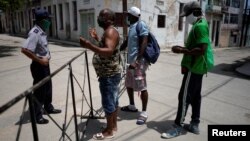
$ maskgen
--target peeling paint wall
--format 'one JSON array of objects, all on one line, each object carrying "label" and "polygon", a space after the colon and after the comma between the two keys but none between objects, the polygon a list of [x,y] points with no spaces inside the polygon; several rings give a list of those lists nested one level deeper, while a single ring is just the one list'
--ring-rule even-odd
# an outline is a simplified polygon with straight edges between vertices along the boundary
[{"label": "peeling paint wall", "polygon": [[[141,3],[142,11],[142,20],[145,20],[147,24],[148,24],[150,29],[155,35],[161,47],[164,48],[170,47],[174,45],[183,45],[184,43],[184,35],[185,17],[183,20],[183,30],[181,31],[178,30],[179,14],[179,9],[180,3],[185,3],[193,0],[153,0],[155,1],[150,0],[146,0]],[[165,28],[159,28],[157,27],[158,15],[166,15]]]},{"label": "peeling paint wall", "polygon": [[[127,7],[128,9],[133,6],[136,6],[141,9],[141,20],[146,22],[151,32],[154,33],[159,43],[162,48],[170,47],[174,45],[184,45],[184,38],[185,30],[189,31],[188,28],[185,28],[185,17],[183,20],[183,30],[181,31],[178,30],[179,15],[179,11],[180,3],[185,3],[193,0],[127,0]],[[97,24],[97,17],[101,9],[105,8],[109,8],[116,12],[123,12],[122,7],[122,3],[123,4],[122,0],[91,0],[87,1],[81,0],[76,0],[77,4],[77,26],[78,24],[77,30],[72,29],[74,24],[73,18],[74,14],[73,13],[73,7],[72,0],[43,0],[41,3],[42,7],[46,7],[51,6],[52,13],[55,14],[54,7],[56,5],[56,14],[57,30],[53,32],[55,32],[58,36],[59,39],[66,39],[67,34],[66,31],[65,23],[70,23],[70,40],[77,40],[82,31],[84,25],[86,29],[86,24],[83,17],[86,16],[83,14],[91,14],[93,23],[90,27],[95,27],[100,37],[103,31]],[[157,24],[158,20],[158,15],[165,15],[165,27],[159,28]],[[63,10],[63,20],[64,28],[60,30],[60,19],[59,4],[62,4]],[[118,28],[121,36],[123,33],[122,28]]]}]

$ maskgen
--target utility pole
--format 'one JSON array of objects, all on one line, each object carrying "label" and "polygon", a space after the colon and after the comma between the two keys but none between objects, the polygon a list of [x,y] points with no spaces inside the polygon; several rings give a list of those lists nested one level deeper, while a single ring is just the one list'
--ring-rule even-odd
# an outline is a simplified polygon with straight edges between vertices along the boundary
[{"label": "utility pole", "polygon": [[127,36],[127,31],[128,33],[127,29],[127,26],[125,21],[127,17],[126,13],[123,12],[126,11],[127,11],[127,0],[122,0],[123,15],[123,21],[124,19],[123,26],[123,40],[126,40]]}]

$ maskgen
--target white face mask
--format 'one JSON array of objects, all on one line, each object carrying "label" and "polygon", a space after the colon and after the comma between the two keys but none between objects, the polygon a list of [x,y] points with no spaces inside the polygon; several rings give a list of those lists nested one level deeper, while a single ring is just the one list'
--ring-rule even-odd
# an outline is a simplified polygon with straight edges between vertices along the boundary
[{"label": "white face mask", "polygon": [[130,26],[130,22],[127,16],[126,19],[126,23],[129,27]]},{"label": "white face mask", "polygon": [[187,23],[192,24],[197,21],[197,17],[196,17],[192,14],[188,15],[186,18],[186,22],[189,22]]}]

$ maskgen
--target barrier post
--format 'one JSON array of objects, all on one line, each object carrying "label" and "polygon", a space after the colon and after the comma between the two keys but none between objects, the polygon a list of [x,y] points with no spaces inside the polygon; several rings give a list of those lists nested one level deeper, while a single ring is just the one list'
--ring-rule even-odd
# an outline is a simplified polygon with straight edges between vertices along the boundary
[{"label": "barrier post", "polygon": [[69,64],[70,76],[71,85],[72,97],[73,107],[74,115],[75,129],[76,134],[75,132],[76,135],[76,141],[79,141],[78,132],[77,118],[76,109],[75,97],[74,88],[73,79],[73,75],[72,70],[71,63]]},{"label": "barrier post", "polygon": [[29,103],[30,117],[32,126],[33,136],[34,141],[38,141],[39,140],[38,137],[37,126],[36,125],[35,112],[33,102],[33,97],[31,93],[27,95],[27,96]]}]

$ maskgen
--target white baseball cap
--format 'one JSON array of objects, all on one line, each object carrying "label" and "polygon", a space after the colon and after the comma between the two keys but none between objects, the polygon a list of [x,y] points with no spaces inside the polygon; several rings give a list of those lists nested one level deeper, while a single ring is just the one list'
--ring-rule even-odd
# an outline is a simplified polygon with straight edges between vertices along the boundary
[{"label": "white baseball cap", "polygon": [[129,13],[132,15],[136,17],[140,17],[140,9],[134,6],[132,7],[128,10],[128,14]]}]

